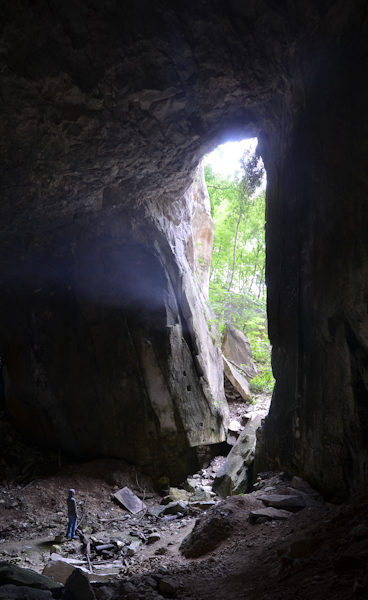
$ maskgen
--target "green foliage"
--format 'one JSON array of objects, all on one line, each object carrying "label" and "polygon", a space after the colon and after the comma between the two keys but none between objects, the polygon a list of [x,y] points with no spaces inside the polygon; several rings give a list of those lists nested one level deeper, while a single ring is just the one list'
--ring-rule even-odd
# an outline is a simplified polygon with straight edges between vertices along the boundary
[{"label": "green foliage", "polygon": [[265,260],[265,240],[264,236],[265,214],[265,192],[260,187],[264,173],[262,162],[257,154],[247,151],[242,158],[240,171],[235,174],[234,178],[222,178],[211,170],[210,166],[205,166],[205,177],[210,197],[215,229],[213,253],[210,277],[210,301],[217,318],[220,334],[226,322],[244,331],[250,342],[254,360],[257,365],[259,373],[251,382],[251,388],[256,392],[272,390],[273,382],[270,360],[270,348],[267,332],[266,305],[266,294],[264,270]]}]

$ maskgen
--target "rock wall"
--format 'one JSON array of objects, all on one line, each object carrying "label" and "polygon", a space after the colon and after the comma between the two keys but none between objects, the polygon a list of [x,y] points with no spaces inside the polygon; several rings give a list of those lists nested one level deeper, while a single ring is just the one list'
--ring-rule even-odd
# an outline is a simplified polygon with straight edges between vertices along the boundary
[{"label": "rock wall", "polygon": [[222,389],[216,366],[217,349],[209,337],[199,293],[188,264],[192,207],[186,195],[203,154],[224,140],[258,134],[268,175],[267,208],[267,269],[270,329],[276,384],[272,407],[258,451],[259,466],[279,466],[299,473],[332,496],[347,493],[367,481],[367,297],[366,118],[366,80],[367,8],[364,0],[319,2],[223,1],[170,2],[77,0],[72,3],[18,0],[1,4],[2,23],[0,152],[2,157],[0,218],[1,222],[0,330],[8,413],[19,429],[33,439],[78,455],[121,455],[154,472],[182,473],[194,463],[194,445],[222,438]]},{"label": "rock wall", "polygon": [[258,448],[257,468],[273,465],[299,473],[333,499],[341,499],[368,481],[368,340],[367,335],[368,227],[366,163],[362,153],[362,140],[367,136],[367,123],[362,117],[367,100],[367,66],[362,57],[367,46],[363,15],[367,16],[366,10],[350,15],[346,8],[341,13],[332,11],[329,27],[323,31],[323,45],[318,31],[301,49],[298,76],[295,80],[294,97],[304,98],[294,115],[291,127],[289,114],[280,112],[278,130],[273,139],[263,140],[264,157],[269,181],[267,215],[267,274],[269,327],[273,353],[273,366],[276,382],[271,408]]},{"label": "rock wall", "polygon": [[[11,418],[30,440],[79,456],[119,456],[156,475],[164,473],[178,480],[197,466],[194,446],[218,442],[224,440],[227,410],[223,389],[221,352],[208,332],[206,306],[179,243],[180,235],[184,240],[192,235],[190,218],[176,226],[177,254],[160,231],[153,215],[134,210],[112,221],[99,220],[85,230],[83,224],[67,229],[42,238],[39,248],[31,248],[19,267],[14,288],[7,288],[2,326],[7,408]],[[191,216],[190,195],[182,198],[182,208]]]}]

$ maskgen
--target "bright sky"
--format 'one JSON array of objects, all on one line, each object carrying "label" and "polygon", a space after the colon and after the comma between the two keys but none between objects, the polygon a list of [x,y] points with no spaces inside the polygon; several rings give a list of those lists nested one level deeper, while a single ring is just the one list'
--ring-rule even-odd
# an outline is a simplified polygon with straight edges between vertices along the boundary
[{"label": "bright sky", "polygon": [[228,142],[219,146],[211,153],[204,158],[204,164],[210,164],[213,171],[223,176],[232,176],[237,169],[239,169],[239,161],[245,149],[252,148],[250,149],[255,149],[257,142],[257,137],[234,142]]}]

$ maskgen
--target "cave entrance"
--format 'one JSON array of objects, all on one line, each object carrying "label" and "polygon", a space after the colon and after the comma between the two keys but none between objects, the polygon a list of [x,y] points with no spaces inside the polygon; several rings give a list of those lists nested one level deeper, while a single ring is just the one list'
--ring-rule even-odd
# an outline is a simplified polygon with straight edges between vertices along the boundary
[{"label": "cave entrance", "polygon": [[240,450],[241,456],[253,455],[256,442],[256,431],[262,420],[268,413],[274,382],[271,366],[267,321],[265,273],[265,208],[266,174],[262,160],[257,150],[258,139],[254,138],[228,142],[219,146],[203,158],[204,177],[208,192],[214,228],[214,236],[209,278],[209,300],[220,335],[224,364],[224,387],[230,414],[230,420],[226,441],[212,449],[217,453],[213,463],[217,471],[213,489],[222,497],[251,490],[253,480],[252,460],[236,465],[236,475],[232,474],[234,458],[239,453],[239,446],[247,445],[246,451]]},{"label": "cave entrance", "polygon": [[[266,172],[261,158],[257,150],[258,139],[252,138],[239,141],[231,141],[219,146],[204,158],[205,179],[210,198],[212,216],[214,223],[214,237],[212,259],[209,280],[209,298],[225,346],[232,329],[238,330],[246,336],[247,352],[237,361],[234,355],[229,357],[234,362],[239,362],[249,384],[249,390],[245,391],[243,397],[249,396],[253,401],[259,396],[268,396],[272,393],[274,382],[272,374],[270,355],[270,345],[267,332],[266,290],[265,279],[265,210]],[[225,388],[229,399],[240,396],[239,391],[235,390],[225,375]]]}]

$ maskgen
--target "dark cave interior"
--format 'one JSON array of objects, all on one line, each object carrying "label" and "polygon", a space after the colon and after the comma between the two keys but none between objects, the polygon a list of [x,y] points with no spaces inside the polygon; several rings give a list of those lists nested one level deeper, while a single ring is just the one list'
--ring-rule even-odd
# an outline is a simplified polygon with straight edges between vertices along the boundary
[{"label": "dark cave interior", "polygon": [[228,416],[219,351],[210,335],[205,303],[195,284],[191,268],[193,259],[192,201],[189,192],[201,156],[224,140],[256,135],[267,172],[266,219],[268,313],[275,386],[271,407],[257,444],[255,471],[281,470],[304,478],[330,501],[343,500],[364,489],[368,481],[368,298],[367,121],[367,78],[368,12],[366,2],[297,0],[278,4],[269,0],[172,2],[78,0],[71,2],[18,0],[1,4],[2,37],[0,106],[1,193],[0,349],[3,363],[7,417],[25,441],[79,459],[106,458],[123,459],[156,478],[167,473],[177,483],[200,466],[195,448],[224,442]]}]

